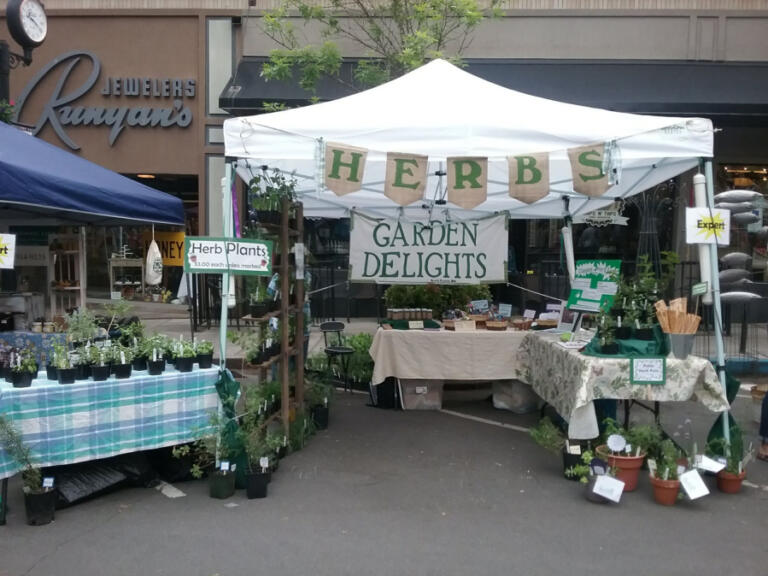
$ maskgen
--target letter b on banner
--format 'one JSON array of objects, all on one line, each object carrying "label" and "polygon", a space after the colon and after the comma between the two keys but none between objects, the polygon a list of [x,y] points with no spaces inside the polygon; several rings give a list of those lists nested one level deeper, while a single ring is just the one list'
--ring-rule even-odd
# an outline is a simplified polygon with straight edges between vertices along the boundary
[{"label": "letter b on banner", "polygon": [[547,195],[549,191],[549,153],[541,153],[508,157],[509,175],[509,196],[527,204],[533,203]]}]

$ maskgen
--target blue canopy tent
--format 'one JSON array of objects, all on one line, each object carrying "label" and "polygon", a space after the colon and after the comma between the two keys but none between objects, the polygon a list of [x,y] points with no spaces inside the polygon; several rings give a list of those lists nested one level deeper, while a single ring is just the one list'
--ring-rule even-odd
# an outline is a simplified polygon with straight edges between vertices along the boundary
[{"label": "blue canopy tent", "polygon": [[173,196],[157,191],[27,134],[7,124],[0,122],[0,220],[43,225],[54,224],[115,226],[148,223],[184,226],[183,201]]}]

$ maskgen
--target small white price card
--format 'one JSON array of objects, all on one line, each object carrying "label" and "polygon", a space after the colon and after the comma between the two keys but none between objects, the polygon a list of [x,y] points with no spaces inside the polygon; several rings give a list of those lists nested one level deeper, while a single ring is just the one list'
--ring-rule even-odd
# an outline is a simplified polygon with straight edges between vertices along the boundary
[{"label": "small white price card", "polygon": [[473,320],[457,320],[454,324],[454,330],[457,332],[461,332],[476,331],[476,322]]},{"label": "small white price card", "polygon": [[695,460],[695,464],[698,469],[703,470],[708,472],[717,473],[725,468],[725,464],[717,461],[705,455],[696,455]]},{"label": "small white price card", "polygon": [[505,317],[511,317],[512,311],[512,306],[513,305],[509,304],[500,303],[498,308],[498,312],[500,316]]},{"label": "small white price card", "polygon": [[220,470],[223,471],[229,471],[230,467],[230,465],[229,461],[221,461],[220,464]]},{"label": "small white price card", "polygon": [[536,311],[531,309],[526,309],[523,314],[524,319],[534,319],[536,315]]},{"label": "small white price card", "polygon": [[568,454],[577,455],[581,455],[581,446],[578,444],[571,444],[570,442],[566,441],[567,452]]},{"label": "small white price card", "polygon": [[259,461],[259,464],[261,468],[265,469],[269,467],[269,458],[267,457],[261,457]]},{"label": "small white price card", "polygon": [[650,476],[655,477],[656,475],[656,468],[657,470],[656,461],[653,459],[648,459],[647,462],[648,467]]},{"label": "small white price card", "polygon": [[408,320],[408,325],[409,329],[422,329],[424,328],[424,324],[423,320],[410,320],[409,322]]},{"label": "small white price card", "polygon": [[630,358],[630,382],[633,384],[664,385],[666,378],[666,358],[662,357],[650,357],[646,358]]},{"label": "small white price card", "polygon": [[600,475],[596,477],[595,485],[592,492],[618,504],[624,489],[624,482],[607,475]]},{"label": "small white price card", "polygon": [[489,302],[486,298],[482,300],[474,300],[470,301],[470,307],[476,311],[481,313],[489,311]]},{"label": "small white price card", "polygon": [[43,488],[52,488],[54,485],[54,478],[52,477],[46,477],[44,478],[43,479]]},{"label": "small white price card", "polygon": [[691,470],[684,473],[679,476],[680,484],[690,499],[693,500],[700,498],[709,494],[709,491],[702,479],[697,470]]}]

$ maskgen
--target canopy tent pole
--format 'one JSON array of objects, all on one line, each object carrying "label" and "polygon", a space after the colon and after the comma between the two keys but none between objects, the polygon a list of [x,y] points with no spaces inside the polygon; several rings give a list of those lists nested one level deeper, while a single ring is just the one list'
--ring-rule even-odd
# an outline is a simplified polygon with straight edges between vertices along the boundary
[{"label": "canopy tent pole", "polygon": [[572,217],[569,210],[569,196],[563,196],[564,210],[563,217],[566,225],[560,230],[563,238],[563,247],[565,255],[570,284],[573,284],[575,277],[575,264],[573,244],[572,223]]},{"label": "canopy tent pole", "polygon": [[[724,347],[722,329],[722,316],[717,247],[717,243],[709,244],[710,254],[710,282],[713,301],[713,308],[717,362],[716,369],[723,391],[726,392],[726,381]],[[708,210],[714,210],[713,172],[711,159],[704,159],[707,204]],[[730,436],[729,413],[726,409],[723,413],[723,435],[726,445],[726,452],[730,452]]]},{"label": "canopy tent pole", "polygon": [[[225,176],[221,179],[222,201],[222,212],[223,234],[225,238],[232,238],[232,203],[231,188],[233,176],[232,164],[227,160],[225,167]],[[220,365],[222,369],[226,369],[226,345],[229,293],[230,289],[230,274],[225,272],[222,276],[221,297],[220,336]]]},{"label": "canopy tent pole", "polygon": [[79,297],[80,305],[83,309],[87,309],[87,301],[86,297],[87,287],[87,273],[86,250],[86,231],[85,226],[79,226],[78,242],[79,254],[78,264],[79,268],[78,272],[80,288],[79,292],[80,298]]}]

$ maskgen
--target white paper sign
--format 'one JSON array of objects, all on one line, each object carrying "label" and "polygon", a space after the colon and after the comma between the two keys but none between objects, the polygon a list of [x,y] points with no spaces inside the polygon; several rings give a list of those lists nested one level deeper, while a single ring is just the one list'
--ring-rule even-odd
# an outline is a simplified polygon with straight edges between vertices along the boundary
[{"label": "white paper sign", "polygon": [[691,500],[694,500],[700,498],[709,494],[709,491],[698,472],[695,470],[691,470],[684,473],[679,476],[680,483],[685,492]]},{"label": "white paper sign", "polygon": [[457,320],[454,324],[454,328],[456,332],[460,332],[475,331],[476,329],[476,322],[473,320]]},{"label": "white paper sign", "polygon": [[498,309],[498,311],[499,315],[506,318],[511,317],[512,311],[512,306],[513,305],[509,304],[500,303]]},{"label": "white paper sign", "polygon": [[269,458],[267,457],[261,457],[259,461],[259,464],[262,469],[265,469],[269,467]]},{"label": "white paper sign", "polygon": [[601,475],[596,477],[593,493],[604,497],[609,500],[617,503],[619,502],[624,489],[624,482],[608,475]]},{"label": "white paper sign", "polygon": [[531,309],[526,309],[523,314],[524,319],[534,319],[536,315],[536,311]]},{"label": "white paper sign", "polygon": [[630,380],[633,383],[664,383],[665,379],[665,358],[631,358],[630,363],[631,367]]},{"label": "white paper sign", "polygon": [[229,461],[221,461],[220,464],[220,470],[223,471],[229,471],[230,467],[230,465]]},{"label": "white paper sign", "polygon": [[410,320],[412,321],[408,321],[408,325],[409,329],[422,329],[424,328],[424,324],[423,320]]},{"label": "white paper sign", "polygon": [[703,470],[708,472],[717,473],[725,468],[725,464],[717,461],[710,458],[705,455],[696,455],[695,460],[695,465],[698,469]]},{"label": "white paper sign", "polygon": [[696,208],[686,208],[686,242],[689,244],[716,244],[720,246],[728,246],[730,242],[730,219],[731,215],[729,210],[720,209]]},{"label": "white paper sign", "polygon": [[656,472],[657,468],[656,461],[653,459],[648,459],[647,462],[648,467],[650,476],[655,477],[656,477]]},{"label": "white paper sign", "polygon": [[52,477],[46,477],[44,478],[43,479],[43,485],[42,483],[43,488],[52,488],[54,485],[54,478]]},{"label": "white paper sign", "polygon": [[470,307],[475,311],[479,313],[483,313],[489,311],[489,301],[486,299],[479,300],[474,300],[470,301]]},{"label": "white paper sign", "polygon": [[13,269],[15,260],[15,248],[16,234],[0,234],[0,269]]}]

